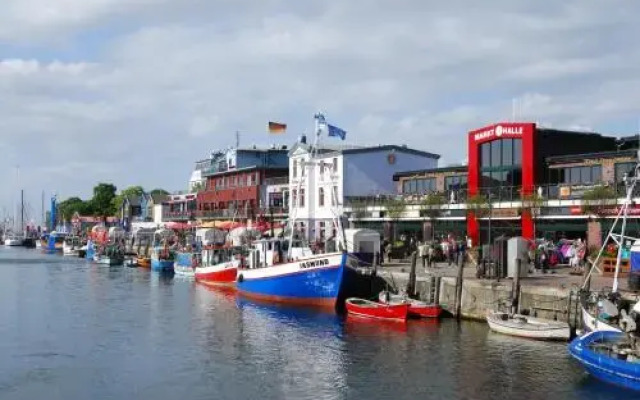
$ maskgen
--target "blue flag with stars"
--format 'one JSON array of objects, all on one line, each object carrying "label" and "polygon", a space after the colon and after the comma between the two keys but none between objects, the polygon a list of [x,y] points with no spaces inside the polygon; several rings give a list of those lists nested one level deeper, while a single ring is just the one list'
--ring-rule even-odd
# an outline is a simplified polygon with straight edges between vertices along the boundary
[{"label": "blue flag with stars", "polygon": [[340,128],[330,124],[327,124],[328,134],[328,136],[334,137],[338,137],[342,140],[346,140],[346,131]]}]

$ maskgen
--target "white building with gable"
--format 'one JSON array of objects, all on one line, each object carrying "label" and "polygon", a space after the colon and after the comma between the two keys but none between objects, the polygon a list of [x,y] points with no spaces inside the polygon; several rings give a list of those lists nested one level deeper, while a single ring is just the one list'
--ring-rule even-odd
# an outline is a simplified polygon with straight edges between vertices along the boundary
[{"label": "white building with gable", "polygon": [[302,137],[289,152],[289,216],[296,219],[298,229],[304,232],[310,240],[322,240],[335,235],[334,218],[343,215],[343,206],[347,198],[397,194],[393,176],[396,172],[437,167],[439,155],[409,148],[405,146],[387,145],[368,147],[332,147],[321,145],[316,151],[315,162],[310,163],[313,147],[306,143],[306,138]]}]

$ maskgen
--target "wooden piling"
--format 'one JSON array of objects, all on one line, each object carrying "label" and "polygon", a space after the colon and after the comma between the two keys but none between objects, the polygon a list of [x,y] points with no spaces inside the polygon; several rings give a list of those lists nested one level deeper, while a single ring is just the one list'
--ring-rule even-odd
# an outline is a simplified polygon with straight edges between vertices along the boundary
[{"label": "wooden piling", "polygon": [[458,272],[456,280],[455,305],[455,314],[458,321],[461,317],[461,312],[462,304],[461,300],[463,288],[463,270],[464,272],[463,266],[458,267]]},{"label": "wooden piling", "polygon": [[513,282],[512,292],[511,313],[515,314],[519,313],[519,308],[520,286],[520,277],[521,259],[517,258],[515,259],[516,269]]},{"label": "wooden piling", "polygon": [[411,255],[411,269],[410,271],[409,280],[407,284],[407,288],[406,290],[408,295],[411,297],[415,296],[416,286],[416,272],[417,256],[417,252],[413,251]]}]

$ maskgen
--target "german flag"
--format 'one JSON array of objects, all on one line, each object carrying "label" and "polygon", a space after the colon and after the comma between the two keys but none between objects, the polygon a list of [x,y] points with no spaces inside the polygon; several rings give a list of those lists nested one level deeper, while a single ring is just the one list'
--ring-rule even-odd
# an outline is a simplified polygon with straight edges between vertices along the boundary
[{"label": "german flag", "polygon": [[287,124],[284,124],[270,121],[268,124],[268,130],[270,134],[282,134],[286,133]]}]

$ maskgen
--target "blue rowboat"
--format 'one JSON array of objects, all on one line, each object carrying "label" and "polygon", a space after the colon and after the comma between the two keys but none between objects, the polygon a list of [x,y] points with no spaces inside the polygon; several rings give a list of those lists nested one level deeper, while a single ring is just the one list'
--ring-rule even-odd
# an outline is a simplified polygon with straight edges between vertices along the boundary
[{"label": "blue rowboat", "polygon": [[628,358],[623,357],[611,351],[612,346],[625,338],[624,334],[620,332],[602,331],[595,331],[586,334],[573,340],[569,346],[569,354],[580,363],[589,374],[603,381],[630,389],[640,391],[640,360],[636,359],[633,361]]}]

